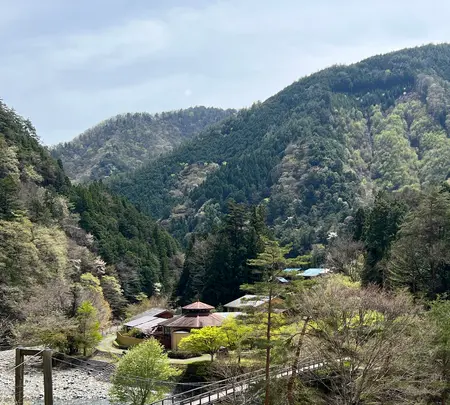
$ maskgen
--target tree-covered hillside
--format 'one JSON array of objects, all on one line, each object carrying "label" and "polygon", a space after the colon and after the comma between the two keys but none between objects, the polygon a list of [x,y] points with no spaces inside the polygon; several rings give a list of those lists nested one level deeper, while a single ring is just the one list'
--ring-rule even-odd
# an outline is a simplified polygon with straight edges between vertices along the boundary
[{"label": "tree-covered hillside", "polygon": [[69,142],[55,146],[52,150],[53,156],[62,160],[67,174],[72,180],[80,181],[101,179],[117,173],[122,173],[139,167],[144,163],[152,160],[168,152],[181,143],[207,127],[233,114],[235,110],[224,110],[216,108],[195,107],[188,109],[151,115],[147,113],[129,113],[115,116],[100,123]]},{"label": "tree-covered hillside", "polygon": [[7,339],[45,343],[73,353],[88,343],[82,339],[86,332],[80,330],[80,325],[88,323],[102,327],[107,325],[112,316],[123,316],[126,303],[154,293],[156,289],[168,293],[178,277],[181,265],[178,244],[151,219],[140,212],[124,198],[116,196],[100,184],[72,186],[61,166],[39,142],[33,126],[0,102],[0,346]]},{"label": "tree-covered hillside", "polygon": [[138,170],[131,176],[124,176],[111,182],[111,187],[137,203],[142,210],[164,220],[169,229],[182,240],[187,232],[210,230],[212,225],[221,219],[228,199],[246,203],[267,205],[269,223],[283,242],[293,242],[299,250],[310,249],[312,243],[325,240],[329,231],[338,227],[361,206],[373,201],[374,189],[381,188],[401,193],[446,180],[449,174],[450,142],[447,116],[450,100],[450,45],[431,45],[373,57],[351,66],[334,66],[299,80],[266,101],[240,111],[166,155]]}]

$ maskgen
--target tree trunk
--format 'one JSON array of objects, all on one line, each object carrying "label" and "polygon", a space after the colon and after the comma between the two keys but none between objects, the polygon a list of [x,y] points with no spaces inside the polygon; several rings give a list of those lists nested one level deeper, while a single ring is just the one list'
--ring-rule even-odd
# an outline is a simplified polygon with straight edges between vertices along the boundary
[{"label": "tree trunk", "polygon": [[150,392],[151,391],[146,389],[142,391],[140,401],[138,398],[136,402],[138,402],[139,400],[139,404],[136,405],[145,405],[147,403],[147,399]]},{"label": "tree trunk", "polygon": [[213,362],[214,358],[214,353],[210,353],[211,358],[211,362]]},{"label": "tree trunk", "polygon": [[302,328],[298,343],[296,349],[294,360],[292,364],[292,368],[291,375],[288,381],[287,388],[287,397],[289,405],[295,405],[295,401],[293,391],[294,393],[295,380],[297,375],[297,371],[299,363],[301,350],[303,342],[303,340],[310,318],[306,317]]},{"label": "tree trunk", "polygon": [[272,301],[272,297],[273,287],[271,286],[269,290],[268,314],[267,330],[266,337],[267,343],[266,354],[265,377],[265,400],[264,405],[270,405],[270,364],[271,358],[270,360],[271,350],[271,321]]},{"label": "tree trunk", "polygon": [[448,358],[446,354],[444,354],[443,363],[443,369],[442,376],[443,382],[444,380],[446,384],[441,396],[441,403],[442,405],[446,405],[448,397],[449,391],[448,387],[449,383],[448,367],[449,363]]}]

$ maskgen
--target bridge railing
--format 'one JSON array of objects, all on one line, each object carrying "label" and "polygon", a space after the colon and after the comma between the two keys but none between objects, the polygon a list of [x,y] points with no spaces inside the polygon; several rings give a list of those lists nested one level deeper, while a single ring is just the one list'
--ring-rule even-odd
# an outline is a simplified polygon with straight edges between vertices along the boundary
[{"label": "bridge railing", "polygon": [[[193,389],[179,393],[167,398],[152,403],[151,405],[169,405],[181,403],[182,400],[197,397],[219,389],[219,390],[223,390],[227,385],[231,385],[239,383],[241,381],[247,380],[253,377],[264,375],[264,370],[259,369],[259,370],[252,372],[242,374],[238,376],[233,377],[203,385]],[[280,367],[278,366],[270,368],[274,370]]]},{"label": "bridge railing", "polygon": [[[186,405],[206,403],[211,403],[231,394],[235,395],[244,391],[252,384],[262,380],[265,375],[265,369],[260,369],[256,371],[247,373],[201,386],[152,403],[151,405]],[[278,377],[289,376],[292,370],[292,367],[273,366],[270,371],[272,375]],[[305,359],[299,364],[298,369],[300,371],[319,364],[319,361],[315,359]],[[201,399],[207,399],[204,403]]]}]

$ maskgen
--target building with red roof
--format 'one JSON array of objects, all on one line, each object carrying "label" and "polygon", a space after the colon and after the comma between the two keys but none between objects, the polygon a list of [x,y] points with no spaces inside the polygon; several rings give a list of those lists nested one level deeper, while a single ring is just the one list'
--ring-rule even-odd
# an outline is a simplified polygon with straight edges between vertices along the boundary
[{"label": "building with red roof", "polygon": [[[189,336],[191,329],[199,329],[208,326],[221,326],[226,317],[230,315],[237,315],[237,313],[224,314],[220,314],[212,312],[215,308],[212,306],[199,301],[198,301],[182,307],[182,314],[174,317],[162,323],[164,334],[166,337],[170,336],[170,348],[173,350],[177,350],[180,340],[188,336]],[[167,343],[167,338],[165,340]]]},{"label": "building with red roof", "polygon": [[165,309],[157,308],[152,309],[141,314],[124,324],[125,331],[136,329],[140,330],[145,337],[132,337],[120,332],[117,333],[117,340],[121,346],[126,347],[134,345],[142,342],[144,338],[153,337],[160,341],[166,349],[177,350],[180,340],[185,337],[189,336],[191,329],[199,329],[208,326],[221,326],[226,317],[231,316],[237,316],[241,312],[235,312],[223,313],[211,312],[216,308],[203,302],[197,301],[183,307],[181,315],[173,315],[171,311]]}]

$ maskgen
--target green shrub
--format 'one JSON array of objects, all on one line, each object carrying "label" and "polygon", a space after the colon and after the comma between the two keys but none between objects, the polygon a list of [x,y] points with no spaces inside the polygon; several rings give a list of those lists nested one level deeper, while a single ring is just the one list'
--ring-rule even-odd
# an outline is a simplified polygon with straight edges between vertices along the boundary
[{"label": "green shrub", "polygon": [[208,361],[204,361],[188,364],[184,373],[181,377],[180,382],[206,382],[210,381],[211,373],[211,363],[208,359]]},{"label": "green shrub", "polygon": [[139,339],[143,339],[147,337],[147,335],[139,329],[137,328],[133,328],[128,331],[124,333],[124,335],[137,338]]}]

